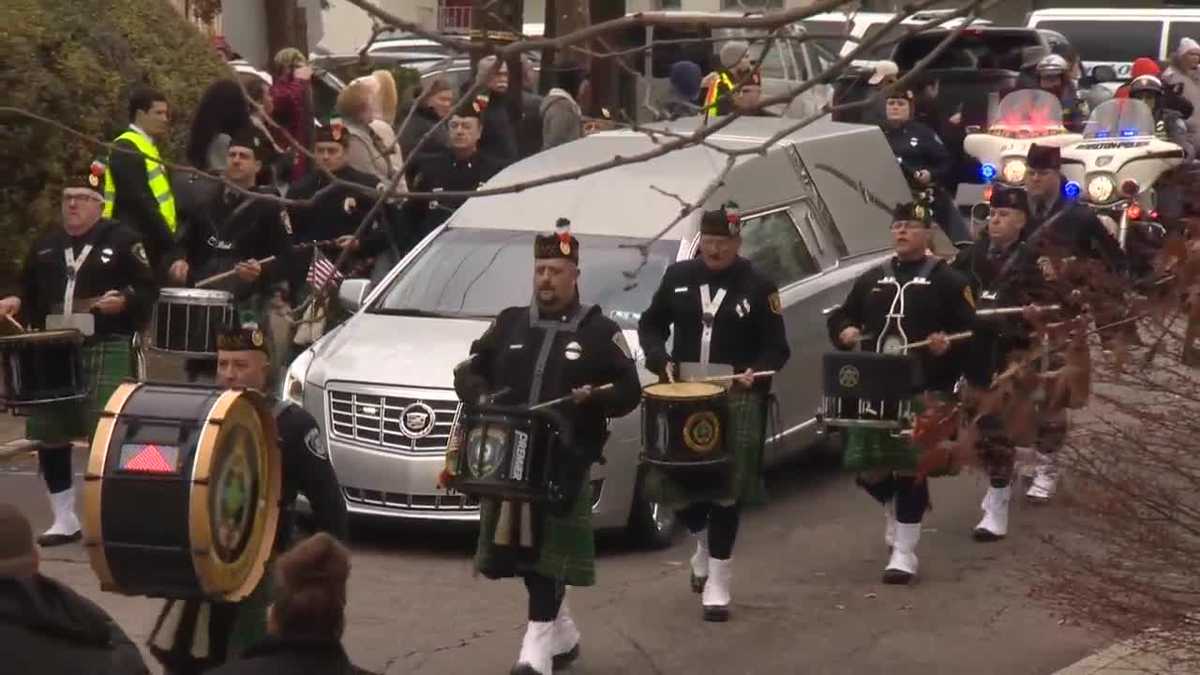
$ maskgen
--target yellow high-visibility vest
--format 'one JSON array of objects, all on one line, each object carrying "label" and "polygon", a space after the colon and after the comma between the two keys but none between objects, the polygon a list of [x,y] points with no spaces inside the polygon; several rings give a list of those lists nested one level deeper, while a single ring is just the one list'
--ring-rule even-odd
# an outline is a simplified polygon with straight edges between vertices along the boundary
[{"label": "yellow high-visibility vest", "polygon": [[708,116],[714,116],[718,114],[718,102],[722,94],[722,87],[728,95],[734,91],[734,81],[726,71],[717,71],[717,76],[712,82],[709,87],[705,97],[703,109],[704,114]]},{"label": "yellow high-visibility vest", "polygon": [[[170,232],[174,234],[176,230],[176,217],[175,204],[169,180],[164,167],[161,163],[158,149],[151,139],[134,129],[129,129],[116,138],[114,142],[124,140],[131,142],[143,156],[145,160],[149,188],[157,201],[159,210]],[[111,171],[106,171],[105,177],[103,218],[112,218],[115,205],[116,190]]]}]

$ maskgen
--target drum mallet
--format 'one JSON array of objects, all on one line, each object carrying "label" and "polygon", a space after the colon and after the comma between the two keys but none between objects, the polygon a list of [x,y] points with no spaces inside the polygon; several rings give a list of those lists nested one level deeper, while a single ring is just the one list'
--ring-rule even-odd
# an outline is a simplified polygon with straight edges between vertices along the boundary
[{"label": "drum mallet", "polygon": [[[237,274],[237,268],[208,277],[199,281],[193,285],[197,288],[202,288],[220,281]],[[265,265],[275,260],[276,256],[273,255],[256,261],[261,265]]]},{"label": "drum mallet", "polygon": [[1058,304],[1050,305],[1039,305],[987,308],[976,311],[976,316],[999,316],[1023,313],[1027,307],[1033,311],[1038,312],[1048,312],[1059,311],[1062,307]]},{"label": "drum mallet", "polygon": [[[529,407],[529,411],[535,411],[549,407],[571,400],[573,396],[572,393],[564,396],[546,401]],[[613,382],[601,385],[592,388],[592,393],[608,390],[614,387]]]},{"label": "drum mallet", "polygon": [[24,327],[11,315],[5,315],[5,319],[13,325],[19,332],[24,333],[25,331]]},{"label": "drum mallet", "polygon": [[[973,331],[965,331],[952,334],[946,336],[946,341],[951,342],[969,338],[973,336]],[[931,338],[908,344],[904,349],[906,352],[910,350],[928,347],[932,342]]]}]

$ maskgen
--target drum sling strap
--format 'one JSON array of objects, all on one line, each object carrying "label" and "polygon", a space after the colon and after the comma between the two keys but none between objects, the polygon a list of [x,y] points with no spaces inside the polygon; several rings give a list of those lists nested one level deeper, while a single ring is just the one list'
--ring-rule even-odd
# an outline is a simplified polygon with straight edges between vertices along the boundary
[{"label": "drum sling strap", "polygon": [[715,317],[723,302],[727,293],[727,289],[720,288],[715,295],[710,295],[709,284],[702,284],[700,288],[702,313],[702,327],[700,347],[700,362],[702,370],[707,371],[710,361],[711,344]]},{"label": "drum sling strap", "polygon": [[[592,309],[591,305],[580,305],[569,321],[543,320],[535,303],[529,310],[529,328],[540,330],[541,341],[527,398],[529,406],[540,402],[546,368],[551,351],[559,333],[574,334]],[[535,545],[532,506],[528,503],[505,500],[500,505],[499,515],[492,543],[498,546],[513,546],[514,542],[522,548],[531,548]]]},{"label": "drum sling strap", "polygon": [[887,353],[888,337],[895,337],[890,330],[895,322],[894,330],[899,334],[900,347],[907,347],[909,340],[903,326],[903,320],[905,316],[905,293],[910,285],[927,285],[931,283],[928,278],[939,261],[935,256],[928,256],[921,267],[913,278],[902,285],[898,281],[898,270],[895,258],[884,267],[884,277],[880,279],[879,284],[891,285],[897,288],[887,315],[885,323],[877,339],[875,351],[881,353]]}]

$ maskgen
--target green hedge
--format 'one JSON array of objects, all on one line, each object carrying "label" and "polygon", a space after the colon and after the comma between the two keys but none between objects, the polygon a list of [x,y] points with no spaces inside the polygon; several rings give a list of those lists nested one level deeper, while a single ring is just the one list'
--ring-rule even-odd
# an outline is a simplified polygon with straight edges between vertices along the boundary
[{"label": "green hedge", "polygon": [[[21,108],[58,121],[91,137],[110,141],[127,124],[126,99],[131,86],[144,82],[162,91],[170,102],[173,120],[172,144],[164,152],[168,161],[181,159],[190,115],[204,88],[214,80],[231,74],[204,37],[164,0],[1,0],[0,11],[0,105]],[[0,166],[4,167],[0,194],[0,289],[11,290],[21,261],[33,236],[58,224],[64,171],[84,163],[102,150],[48,125],[20,116],[0,115]]]}]

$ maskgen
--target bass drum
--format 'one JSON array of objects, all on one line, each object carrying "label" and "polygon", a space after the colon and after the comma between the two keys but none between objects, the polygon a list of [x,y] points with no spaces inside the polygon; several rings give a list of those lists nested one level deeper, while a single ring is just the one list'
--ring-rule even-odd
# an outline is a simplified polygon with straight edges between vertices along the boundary
[{"label": "bass drum", "polygon": [[265,399],[257,392],[175,384],[125,383],[109,399],[94,434],[84,484],[84,545],[103,590],[150,597],[236,601],[250,595],[262,578],[274,544],[279,516],[282,470],[273,417]]}]

